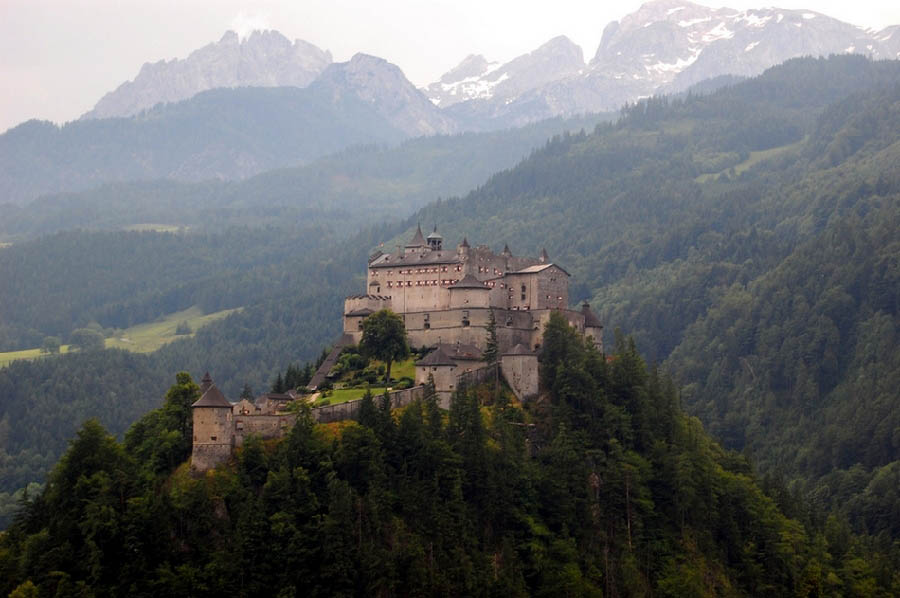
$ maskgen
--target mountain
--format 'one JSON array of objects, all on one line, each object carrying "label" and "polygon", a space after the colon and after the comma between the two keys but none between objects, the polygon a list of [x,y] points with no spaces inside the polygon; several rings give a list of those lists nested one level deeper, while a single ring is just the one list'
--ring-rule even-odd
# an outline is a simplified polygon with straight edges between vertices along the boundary
[{"label": "mountain", "polygon": [[456,131],[454,123],[420,93],[397,67],[381,59],[359,54],[348,62],[330,65],[314,83],[302,89],[296,87],[212,89],[175,104],[160,104],[134,117],[108,119],[82,119],[60,127],[48,122],[29,121],[0,135],[0,196],[4,203],[24,204],[42,194],[64,191],[76,191],[115,181],[169,178],[184,181],[211,179],[237,180],[271,169],[302,164],[357,144],[395,144],[409,137]]},{"label": "mountain", "polygon": [[483,56],[470,55],[456,67],[441,77],[440,81],[431,84],[424,91],[435,105],[444,108],[472,99],[495,99],[499,101],[514,99],[526,92],[567,76],[579,73],[585,67],[582,49],[564,36],[558,36],[532,52],[518,57],[506,64],[488,63]]},{"label": "mountain", "polygon": [[368,105],[387,122],[410,137],[453,133],[457,131],[456,123],[437,109],[424,95],[409,82],[399,68],[383,59],[365,54],[355,54],[349,62],[330,65],[310,87],[337,104],[347,95]]},{"label": "mountain", "polygon": [[588,64],[582,63],[580,49],[564,38],[556,38],[531,54],[520,56],[507,64],[491,64],[481,56],[472,56],[424,90],[431,100],[472,129],[515,125],[557,115],[616,110],[625,103],[656,94],[684,91],[696,83],[725,75],[752,76],[793,57],[808,55],[817,56],[844,53],[860,53],[876,59],[900,58],[900,34],[895,26],[874,33],[811,11],[770,8],[739,11],[728,8],[715,9],[680,0],[654,0],[641,6],[639,10],[606,26],[597,51]]},{"label": "mountain", "polygon": [[186,58],[144,64],[135,79],[124,83],[101,98],[93,109],[83,115],[81,119],[91,119],[132,116],[159,103],[172,103],[187,99],[203,91],[213,88],[307,86],[332,62],[331,53],[302,40],[290,41],[277,31],[255,31],[243,41],[234,31],[227,31],[219,42],[209,44],[193,52]]}]

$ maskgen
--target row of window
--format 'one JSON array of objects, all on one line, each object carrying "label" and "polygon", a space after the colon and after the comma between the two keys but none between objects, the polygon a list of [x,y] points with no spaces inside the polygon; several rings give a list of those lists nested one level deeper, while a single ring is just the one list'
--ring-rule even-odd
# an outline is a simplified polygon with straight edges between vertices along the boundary
[{"label": "row of window", "polygon": [[[450,267],[446,266],[414,269],[401,269],[396,272],[401,275],[406,274],[414,274],[433,273],[453,271],[460,272],[462,268],[460,265]],[[372,270],[372,276],[375,277],[379,275],[379,270]],[[389,276],[393,275],[393,270],[387,270],[385,275]]]}]

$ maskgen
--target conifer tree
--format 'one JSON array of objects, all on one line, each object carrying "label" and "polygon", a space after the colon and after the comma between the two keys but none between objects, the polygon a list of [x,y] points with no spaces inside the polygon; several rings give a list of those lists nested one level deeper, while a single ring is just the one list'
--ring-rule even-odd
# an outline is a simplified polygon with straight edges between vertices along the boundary
[{"label": "conifer tree", "polygon": [[499,347],[496,329],[496,320],[493,308],[489,312],[489,321],[486,329],[487,335],[487,340],[486,347],[483,353],[484,360],[489,364],[495,364],[499,358]]}]

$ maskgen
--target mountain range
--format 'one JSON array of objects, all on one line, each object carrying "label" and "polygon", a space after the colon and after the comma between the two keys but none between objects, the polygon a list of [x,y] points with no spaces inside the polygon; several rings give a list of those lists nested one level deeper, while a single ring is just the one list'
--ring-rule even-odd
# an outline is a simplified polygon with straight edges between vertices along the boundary
[{"label": "mountain range", "polygon": [[814,12],[777,9],[714,9],[676,0],[653,0],[618,22],[607,24],[595,55],[586,63],[581,48],[562,35],[532,51],[502,65],[473,54],[430,86],[417,90],[397,66],[377,57],[358,53],[347,62],[333,63],[330,53],[300,40],[292,42],[275,31],[257,32],[242,40],[233,32],[179,60],[144,65],[137,77],[104,96],[82,119],[62,126],[31,120],[0,135],[0,203],[25,204],[43,194],[89,189],[108,182],[169,178],[184,181],[242,179],[271,169],[301,165],[360,143],[393,145],[412,137],[518,127],[547,118],[617,110],[624,104],[654,94],[685,91],[695,84],[706,93],[795,56],[858,52],[873,58],[896,58],[900,52],[898,25],[874,33]]}]

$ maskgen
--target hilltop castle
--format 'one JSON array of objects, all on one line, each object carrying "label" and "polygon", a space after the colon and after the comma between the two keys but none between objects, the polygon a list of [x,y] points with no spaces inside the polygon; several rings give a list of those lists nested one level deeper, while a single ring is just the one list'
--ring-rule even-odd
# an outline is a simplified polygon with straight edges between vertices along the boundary
[{"label": "hilltop castle", "polygon": [[486,327],[493,310],[501,353],[521,345],[533,351],[540,347],[544,325],[553,310],[562,313],[573,327],[587,336],[602,350],[602,324],[586,302],[578,312],[568,309],[568,271],[551,262],[545,250],[536,258],[514,256],[507,245],[499,255],[486,246],[471,247],[465,238],[455,249],[444,249],[442,236],[435,230],[425,238],[419,226],[411,241],[394,253],[376,253],[370,257],[367,270],[367,293],[346,298],[344,313],[344,334],[356,344],[361,338],[363,321],[370,313],[387,308],[403,317],[410,345],[420,347],[449,347],[468,345],[483,351],[487,338]]},{"label": "hilltop castle", "polygon": [[[391,403],[398,407],[423,396],[424,384],[432,377],[442,406],[448,407],[451,394],[463,383],[477,382],[486,375],[497,376],[497,366],[518,399],[526,400],[538,393],[538,356],[545,324],[553,312],[557,312],[602,351],[602,324],[586,302],[577,311],[568,309],[569,274],[560,266],[551,262],[545,250],[536,258],[514,256],[507,245],[499,255],[486,246],[471,247],[465,238],[454,250],[444,250],[442,236],[435,230],[425,238],[419,226],[410,242],[393,253],[376,252],[367,260],[366,293],[345,298],[342,335],[308,384],[313,391],[325,381],[344,347],[360,343],[365,317],[386,308],[402,316],[410,345],[434,349],[415,364],[415,387],[391,393]],[[201,386],[202,397],[193,404],[194,437],[192,468],[206,470],[228,458],[234,446],[240,446],[248,433],[272,438],[283,435],[297,417],[279,409],[295,397],[270,393],[256,400],[231,404],[206,375]],[[332,421],[355,416],[358,401],[313,410],[317,421]],[[489,367],[482,354],[488,343],[488,327],[493,313],[500,357],[498,365]]]}]

